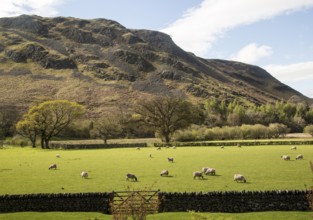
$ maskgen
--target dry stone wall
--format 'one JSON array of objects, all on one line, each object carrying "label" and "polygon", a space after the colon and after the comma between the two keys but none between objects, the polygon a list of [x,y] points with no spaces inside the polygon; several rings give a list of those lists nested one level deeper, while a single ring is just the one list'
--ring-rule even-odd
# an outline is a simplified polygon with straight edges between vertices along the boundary
[{"label": "dry stone wall", "polygon": [[109,203],[111,200],[112,193],[74,193],[70,194],[64,193],[66,194],[37,194],[15,195],[4,195],[0,196],[0,213],[21,212],[31,211],[38,212],[50,212],[54,211],[67,212],[94,212],[109,213]]},{"label": "dry stone wall", "polygon": [[[313,198],[313,192],[308,190],[280,190],[276,191],[243,191],[211,192],[203,193],[201,192],[193,193],[159,192],[159,212],[183,212],[187,211],[212,212],[219,212],[236,213],[245,212],[268,211],[310,211],[310,204],[308,198]],[[65,212],[98,212],[110,214],[110,204],[112,204],[113,196],[112,192],[106,192],[102,193],[84,193],[44,194],[12,195],[0,195],[0,213],[21,212],[31,211],[38,212],[50,212],[54,211]]]},{"label": "dry stone wall", "polygon": [[308,196],[313,193],[310,191],[300,191],[296,190],[290,191],[282,191],[247,191],[239,192],[235,191],[231,192],[186,193],[161,193],[162,202],[159,210],[162,212],[181,212],[191,210],[202,212],[227,212],[232,213],[262,211],[310,211],[310,206],[308,200]]}]

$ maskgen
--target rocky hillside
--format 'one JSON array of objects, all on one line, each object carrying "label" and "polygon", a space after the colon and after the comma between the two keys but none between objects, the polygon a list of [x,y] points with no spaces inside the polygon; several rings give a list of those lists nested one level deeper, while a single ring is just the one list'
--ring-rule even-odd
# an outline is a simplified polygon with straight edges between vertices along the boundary
[{"label": "rocky hillside", "polygon": [[0,103],[18,105],[25,108],[31,103],[46,99],[66,99],[86,105],[91,115],[96,115],[106,110],[111,110],[129,108],[136,102],[154,95],[171,94],[177,94],[188,99],[193,102],[199,102],[212,96],[230,100],[237,98],[244,103],[251,102],[257,103],[274,102],[282,99],[286,100],[295,95],[302,100],[312,101],[300,93],[281,83],[264,70],[256,66],[248,65],[243,63],[212,59],[212,60],[203,59],[184,51],[175,44],[168,35],[156,31],[127,29],[120,24],[114,21],[103,19],[86,20],[62,17],[48,18],[22,15],[17,17],[7,18],[0,18]]}]

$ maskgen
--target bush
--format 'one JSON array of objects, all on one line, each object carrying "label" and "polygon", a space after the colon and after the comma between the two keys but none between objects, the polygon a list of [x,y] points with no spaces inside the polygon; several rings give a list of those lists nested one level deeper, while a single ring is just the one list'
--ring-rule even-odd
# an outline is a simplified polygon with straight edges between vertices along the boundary
[{"label": "bush", "polygon": [[12,138],[6,138],[4,142],[4,144],[8,145],[19,146],[23,147],[31,145],[31,144],[28,139],[18,135],[17,135]]},{"label": "bush", "polygon": [[309,125],[304,128],[304,133],[308,133],[309,134],[313,137],[313,124]]},{"label": "bush", "polygon": [[[276,124],[271,124],[267,127],[263,125],[259,124],[252,125],[232,126],[234,127],[229,126],[208,128],[201,126],[193,125],[186,129],[175,132],[174,137],[175,140],[184,142],[191,141],[217,140],[224,140],[247,139],[262,139],[274,137],[278,138],[287,134],[289,130],[286,125],[275,123]],[[312,129],[313,131],[313,124]]]}]

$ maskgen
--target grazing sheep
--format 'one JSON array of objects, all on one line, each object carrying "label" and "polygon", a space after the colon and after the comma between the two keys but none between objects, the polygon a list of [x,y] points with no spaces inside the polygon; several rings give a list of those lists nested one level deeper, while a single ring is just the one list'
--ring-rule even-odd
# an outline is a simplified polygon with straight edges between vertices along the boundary
[{"label": "grazing sheep", "polygon": [[291,149],[292,150],[296,150],[298,148],[296,146],[292,146]]},{"label": "grazing sheep", "polygon": [[140,150],[140,147],[136,147],[137,150]]},{"label": "grazing sheep", "polygon": [[162,172],[161,170],[160,176],[168,176],[169,175],[169,171],[167,170],[163,170]]},{"label": "grazing sheep", "polygon": [[206,169],[209,169],[209,167],[203,167],[202,169],[202,173],[204,173],[208,170]]},{"label": "grazing sheep", "polygon": [[205,173],[205,175],[216,175],[216,171],[215,168],[208,168]]},{"label": "grazing sheep", "polygon": [[174,158],[169,157],[168,160],[168,161],[173,163],[174,162]]},{"label": "grazing sheep", "polygon": [[241,148],[241,143],[240,145],[238,142],[237,147]]},{"label": "grazing sheep", "polygon": [[157,147],[157,150],[161,150],[161,147]]},{"label": "grazing sheep", "polygon": [[137,177],[133,174],[127,173],[126,176],[126,181],[130,180],[128,179],[135,181],[137,181]]},{"label": "grazing sheep", "polygon": [[60,154],[56,154],[56,157],[59,158],[60,158]]},{"label": "grazing sheep", "polygon": [[174,149],[176,149],[176,146],[171,147]]},{"label": "grazing sheep", "polygon": [[201,177],[203,180],[203,177],[202,172],[198,171],[194,171],[196,172],[193,172],[193,178],[195,179],[197,176],[199,180]]},{"label": "grazing sheep", "polygon": [[51,169],[55,169],[56,170],[57,169],[57,165],[55,164],[51,164],[48,169],[50,170]]},{"label": "grazing sheep", "polygon": [[290,160],[290,156],[288,155],[283,155],[280,157],[284,160]]},{"label": "grazing sheep", "polygon": [[81,177],[84,178],[88,178],[88,172],[84,171],[81,172]]},{"label": "grazing sheep", "polygon": [[224,145],[223,146],[222,144],[221,149],[224,149]]},{"label": "grazing sheep", "polygon": [[238,182],[238,181],[246,183],[246,180],[244,176],[240,174],[234,174],[234,181]]},{"label": "grazing sheep", "polygon": [[303,159],[303,155],[301,154],[300,154],[296,156],[296,160]]}]

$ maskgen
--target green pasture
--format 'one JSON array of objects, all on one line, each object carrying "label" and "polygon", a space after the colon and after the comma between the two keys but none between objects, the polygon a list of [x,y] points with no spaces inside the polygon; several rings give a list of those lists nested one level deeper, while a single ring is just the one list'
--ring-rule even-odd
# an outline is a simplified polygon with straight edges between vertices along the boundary
[{"label": "green pasture", "polygon": [[[81,192],[108,192],[129,189],[159,189],[163,191],[183,192],[200,191],[204,192],[211,191],[253,190],[304,189],[312,186],[312,173],[309,162],[313,160],[313,146],[304,145],[297,146],[297,150],[290,150],[290,146],[285,146],[269,146],[229,147],[222,149],[218,147],[191,147],[165,148],[161,150],[151,147],[138,150],[134,148],[126,149],[78,150],[45,150],[28,148],[10,148],[0,149],[0,194],[58,193]],[[191,174],[205,166],[212,167],[217,171],[217,176],[205,176],[204,180],[194,180]],[[242,173],[246,178],[248,183],[237,183],[233,181],[233,173]],[[125,181],[125,176],[128,172],[136,174],[138,182]],[[169,169],[170,177],[160,177],[159,173],[164,169]],[[89,179],[83,179],[80,175],[81,171],[89,171]],[[291,161],[284,161],[279,157],[284,154],[291,155]],[[58,170],[48,170],[49,165],[56,162]],[[304,154],[304,160],[294,160],[297,154]],[[167,157],[174,157],[174,163],[167,162]],[[60,154],[61,158],[56,158],[55,154]]]}]

